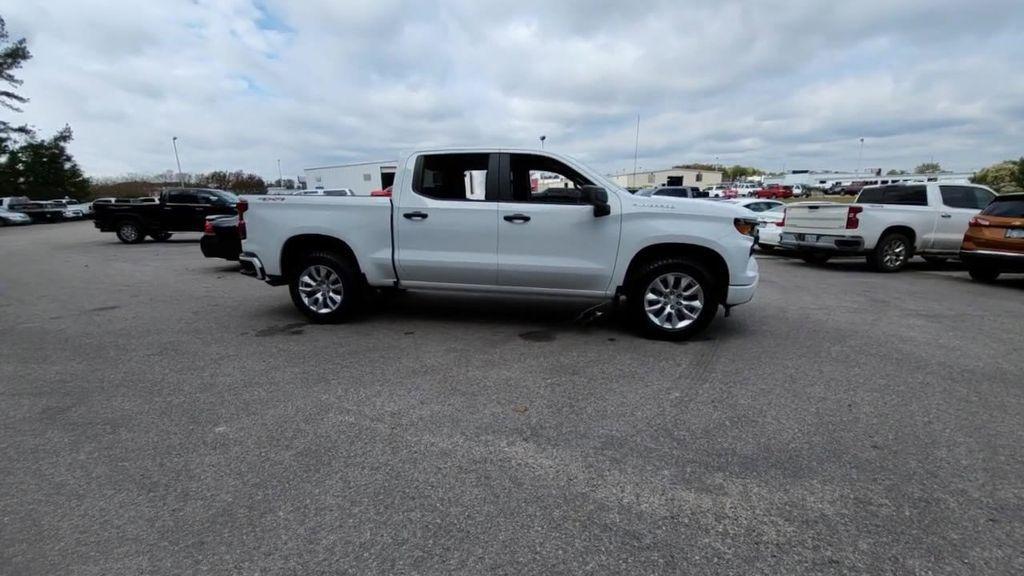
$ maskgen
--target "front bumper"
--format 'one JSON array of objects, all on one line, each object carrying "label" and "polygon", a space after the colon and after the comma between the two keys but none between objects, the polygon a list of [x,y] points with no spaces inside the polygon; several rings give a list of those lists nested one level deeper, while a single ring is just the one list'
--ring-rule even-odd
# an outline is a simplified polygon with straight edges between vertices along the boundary
[{"label": "front bumper", "polygon": [[864,239],[859,236],[849,236],[785,232],[781,233],[780,247],[796,250],[827,252],[836,252],[859,253],[864,252]]},{"label": "front bumper", "polygon": [[731,307],[749,302],[753,297],[759,282],[759,266],[756,259],[752,255],[749,259],[745,276],[746,279],[752,279],[753,283],[738,285],[729,285],[726,297],[725,305]]}]

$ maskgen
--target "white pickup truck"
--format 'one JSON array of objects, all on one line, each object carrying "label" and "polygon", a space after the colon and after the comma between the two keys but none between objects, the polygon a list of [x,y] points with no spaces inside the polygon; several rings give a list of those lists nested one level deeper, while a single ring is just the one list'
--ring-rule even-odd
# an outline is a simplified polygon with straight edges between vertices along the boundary
[{"label": "white pickup truck", "polygon": [[995,196],[994,192],[983,186],[964,184],[919,183],[864,187],[853,204],[803,202],[786,208],[780,245],[797,252],[808,263],[823,263],[833,256],[864,255],[873,267],[882,272],[894,272],[903,268],[914,255],[919,254],[931,262],[957,256],[971,218],[979,213]]},{"label": "white pickup truck", "polygon": [[684,339],[707,327],[721,305],[727,308],[750,301],[758,283],[758,267],[752,253],[757,222],[739,207],[704,200],[636,198],[599,174],[566,157],[542,151],[495,149],[461,149],[415,152],[398,165],[392,197],[245,196],[239,205],[242,271],[275,285],[289,285],[293,303],[314,322],[343,321],[359,309],[367,289],[404,288],[613,299],[625,295],[630,316],[647,336],[666,339]]}]

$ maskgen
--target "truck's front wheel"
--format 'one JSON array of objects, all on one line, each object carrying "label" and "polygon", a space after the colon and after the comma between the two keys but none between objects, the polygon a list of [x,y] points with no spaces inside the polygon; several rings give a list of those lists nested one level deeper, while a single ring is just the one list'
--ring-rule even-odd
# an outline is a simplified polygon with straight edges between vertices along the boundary
[{"label": "truck's front wheel", "polygon": [[292,299],[297,308],[311,320],[317,323],[330,323],[347,321],[353,314],[361,294],[358,279],[358,273],[354,266],[332,253],[318,252],[307,255],[290,280],[289,287]]},{"label": "truck's front wheel", "polygon": [[653,338],[665,340],[684,340],[704,330],[716,315],[719,304],[719,298],[715,283],[710,274],[699,264],[683,259],[672,259],[654,262],[644,268],[630,288],[627,297],[630,313],[644,335]]}]

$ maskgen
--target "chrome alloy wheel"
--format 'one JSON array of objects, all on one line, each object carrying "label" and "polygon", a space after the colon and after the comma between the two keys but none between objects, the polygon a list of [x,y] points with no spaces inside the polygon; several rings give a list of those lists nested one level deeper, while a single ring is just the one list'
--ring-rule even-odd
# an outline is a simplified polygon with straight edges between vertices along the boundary
[{"label": "chrome alloy wheel", "polygon": [[644,305],[647,316],[653,323],[664,329],[677,330],[684,328],[696,321],[704,306],[704,293],[699,283],[686,273],[672,272],[657,277],[648,285],[644,298]]},{"label": "chrome alloy wheel", "polygon": [[298,280],[298,291],[302,301],[309,309],[319,314],[326,314],[337,310],[344,298],[344,288],[340,276],[327,266],[319,265],[312,265],[304,270]]},{"label": "chrome alloy wheel", "polygon": [[139,235],[139,229],[133,224],[127,223],[120,226],[120,234],[123,239],[129,242],[132,242],[138,239]]},{"label": "chrome alloy wheel", "polygon": [[903,265],[907,258],[907,245],[902,239],[893,239],[886,243],[883,249],[882,258],[883,263],[887,268],[894,269]]}]

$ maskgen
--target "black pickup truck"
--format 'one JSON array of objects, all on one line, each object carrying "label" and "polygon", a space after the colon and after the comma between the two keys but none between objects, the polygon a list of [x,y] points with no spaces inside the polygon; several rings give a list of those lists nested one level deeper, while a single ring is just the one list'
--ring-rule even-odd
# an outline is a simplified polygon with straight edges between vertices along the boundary
[{"label": "black pickup truck", "polygon": [[166,241],[175,232],[203,232],[207,216],[235,214],[238,197],[232,193],[220,190],[197,188],[173,188],[163,190],[155,202],[122,204],[118,203],[94,204],[94,221],[96,228],[104,232],[114,232],[121,241],[127,243],[140,243],[147,235],[158,241]]}]

